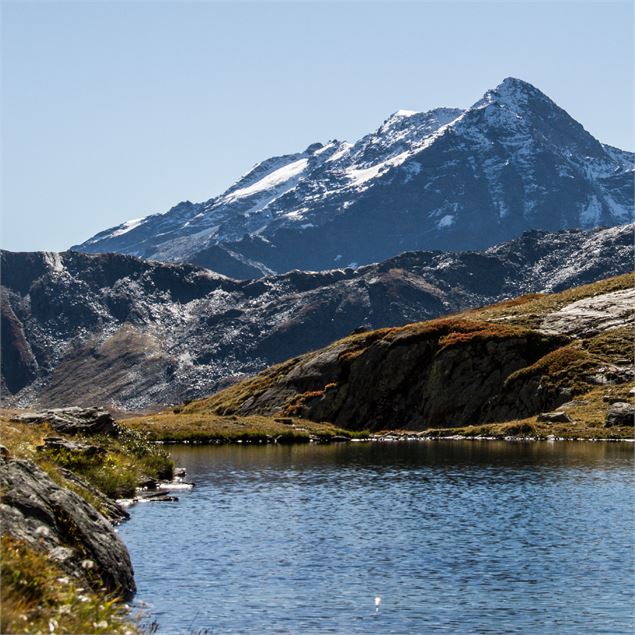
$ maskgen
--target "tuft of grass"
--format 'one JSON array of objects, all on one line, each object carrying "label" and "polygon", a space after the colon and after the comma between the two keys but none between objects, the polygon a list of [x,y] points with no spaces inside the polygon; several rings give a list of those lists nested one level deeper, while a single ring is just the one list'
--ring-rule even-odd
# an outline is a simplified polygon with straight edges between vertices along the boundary
[{"label": "tuft of grass", "polygon": [[326,390],[326,386],[324,390],[317,390],[304,392],[293,396],[283,409],[284,414],[287,416],[299,416],[302,414],[304,406],[308,401],[315,399],[321,399],[324,395]]},{"label": "tuft of grass", "polygon": [[1,442],[8,450],[10,455],[20,458],[33,460],[37,460],[38,456],[37,447],[44,445],[44,438],[55,433],[48,424],[26,424],[14,422],[9,420],[8,415],[0,415],[0,434]]},{"label": "tuft of grass", "polygon": [[127,606],[114,597],[82,588],[76,580],[69,576],[44,554],[32,546],[9,535],[3,535],[0,540],[2,610],[0,614],[0,632],[16,634],[29,633],[67,633],[139,635],[141,631],[132,620]]},{"label": "tuft of grass", "polygon": [[606,331],[596,336],[583,341],[583,345],[590,355],[594,357],[598,362],[614,364],[620,362],[626,365],[632,365],[634,356],[635,346],[633,339],[633,327],[629,326],[624,326]]},{"label": "tuft of grass", "polygon": [[595,361],[577,342],[548,353],[531,365],[520,369],[511,374],[506,381],[507,385],[520,381],[525,381],[532,377],[540,377],[543,386],[555,389],[560,392],[566,388],[573,396],[589,389],[591,383],[586,378],[598,367]]},{"label": "tuft of grass", "polygon": [[470,425],[457,428],[432,428],[424,431],[423,436],[433,438],[439,438],[451,436],[461,436],[471,438],[484,437],[502,439],[513,436],[520,437],[535,437],[539,436],[538,429],[535,424],[534,418],[518,421],[492,424]]},{"label": "tuft of grass", "polygon": [[105,452],[90,454],[59,449],[47,449],[41,452],[42,456],[57,465],[73,471],[111,498],[125,498],[132,497],[138,484],[148,477],[156,479],[168,479],[172,477],[174,466],[166,450],[150,443],[150,439],[141,433],[126,429],[118,439],[107,437],[90,437],[84,440],[88,443],[97,443]]},{"label": "tuft of grass", "polygon": [[338,357],[338,361],[344,364],[350,364],[358,358],[362,356],[367,350],[367,348],[360,347],[347,350],[341,353]]},{"label": "tuft of grass", "polygon": [[460,346],[478,341],[483,342],[499,339],[507,339],[511,337],[520,337],[527,336],[531,333],[530,329],[506,326],[492,323],[486,323],[483,325],[479,324],[471,325],[464,324],[458,329],[454,329],[450,332],[439,339],[439,345],[443,348],[447,348],[453,346]]}]

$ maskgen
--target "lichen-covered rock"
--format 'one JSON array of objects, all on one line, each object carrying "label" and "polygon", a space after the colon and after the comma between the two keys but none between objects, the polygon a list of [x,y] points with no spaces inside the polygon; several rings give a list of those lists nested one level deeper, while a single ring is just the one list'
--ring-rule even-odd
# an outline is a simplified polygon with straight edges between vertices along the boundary
[{"label": "lichen-covered rock", "polygon": [[48,422],[57,432],[70,435],[79,434],[87,435],[102,434],[110,436],[118,436],[120,431],[112,416],[105,410],[98,408],[67,407],[45,410],[35,413],[19,415],[16,420],[25,423],[39,423]]},{"label": "lichen-covered rock", "polygon": [[78,494],[55,483],[48,474],[29,461],[0,456],[0,515],[2,522],[2,531],[43,550],[72,575],[95,587],[102,587],[124,599],[130,599],[135,591],[132,565],[127,550],[106,518]]},{"label": "lichen-covered rock", "polygon": [[64,468],[58,467],[60,474],[68,481],[88,492],[95,501],[100,511],[110,523],[117,524],[130,518],[130,515],[125,508],[114,500],[108,497],[98,489],[80,477],[72,471]]},{"label": "lichen-covered rock", "polygon": [[635,406],[627,402],[615,402],[609,408],[606,417],[605,423],[606,427],[621,426],[632,426],[635,422]]},{"label": "lichen-covered rock", "polygon": [[582,299],[567,305],[546,315],[542,320],[541,329],[546,332],[573,335],[580,337],[593,335],[614,328],[635,324],[635,289],[625,289],[609,293]]}]

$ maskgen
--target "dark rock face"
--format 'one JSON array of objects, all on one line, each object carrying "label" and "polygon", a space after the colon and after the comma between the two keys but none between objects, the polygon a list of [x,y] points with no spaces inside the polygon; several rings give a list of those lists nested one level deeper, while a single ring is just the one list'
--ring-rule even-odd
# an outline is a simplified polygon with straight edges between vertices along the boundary
[{"label": "dark rock face", "polygon": [[135,591],[133,571],[128,552],[109,522],[81,497],[69,490],[60,487],[43,471],[30,461],[1,457],[0,462],[0,474],[2,530],[45,551],[72,575],[80,578],[93,586],[101,586],[125,599],[131,599]]},{"label": "dark rock face", "polygon": [[103,231],[74,249],[92,253],[114,251],[158,260],[196,263],[234,277],[254,277],[254,270],[264,274],[295,269],[318,270],[376,262],[409,250],[476,250],[515,238],[529,229],[553,230],[610,226],[633,221],[633,154],[600,143],[549,98],[528,83],[510,77],[465,111],[443,107],[426,113],[396,112],[377,130],[351,145],[337,141],[309,146],[304,152],[264,160],[222,195],[199,204],[181,203],[169,211]]},{"label": "dark rock face", "polygon": [[2,350],[3,404],[44,407],[102,404],[131,410],[205,396],[231,381],[256,372],[266,366],[323,346],[362,326],[374,329],[424,320],[530,292],[555,291],[633,270],[633,225],[589,232],[575,230],[555,233],[530,232],[513,241],[482,252],[449,253],[433,252],[405,253],[377,265],[312,273],[296,271],[281,275],[239,282],[190,265],[170,265],[114,254],[93,256],[72,252],[62,254],[2,252],[3,311],[13,316],[10,331],[3,330]]},{"label": "dark rock face", "polygon": [[[497,334],[489,334],[486,327],[449,320],[430,326],[412,326],[385,336],[375,332],[352,342],[347,341],[301,359],[266,391],[243,402],[236,414],[273,414],[290,403],[293,413],[316,421],[329,421],[345,428],[378,430],[399,427],[454,427],[471,423],[502,420],[534,414],[538,404],[514,404],[508,408],[502,406],[507,378],[515,371],[528,366],[567,341],[559,336],[549,336],[530,331],[521,334],[501,328]],[[463,334],[455,343],[446,337],[454,328]]]},{"label": "dark rock face", "polygon": [[37,362],[26,339],[22,324],[13,311],[8,295],[2,289],[2,300],[0,308],[0,330],[2,357],[0,361],[2,373],[2,391],[12,393],[16,392],[36,378],[38,367]]}]

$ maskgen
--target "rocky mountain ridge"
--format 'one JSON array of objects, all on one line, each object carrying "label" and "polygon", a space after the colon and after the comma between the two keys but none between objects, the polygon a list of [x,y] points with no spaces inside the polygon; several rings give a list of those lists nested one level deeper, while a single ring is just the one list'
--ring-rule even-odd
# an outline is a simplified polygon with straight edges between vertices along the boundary
[{"label": "rocky mountain ridge", "polygon": [[2,253],[2,395],[5,406],[55,406],[103,404],[112,408],[138,409],[205,396],[222,386],[279,361],[322,347],[356,329],[381,328],[427,319],[527,293],[555,291],[633,270],[633,225],[593,231],[533,232],[483,252],[448,253],[438,252],[406,253],[376,265],[311,273],[297,272],[240,282],[188,264],[165,264],[117,254],[89,255],[78,253]]},{"label": "rocky mountain ridge", "polygon": [[[355,430],[454,428],[470,425],[522,420],[539,415],[538,421],[575,423],[566,412],[545,412],[569,404],[568,408],[598,402],[598,391],[615,387],[620,396],[604,400],[604,408],[590,408],[590,426],[611,426],[622,409],[626,412],[619,425],[633,425],[633,410],[625,396],[635,376],[633,360],[633,335],[635,324],[635,292],[632,273],[551,295],[526,295],[513,300],[435,320],[351,335],[326,347],[286,361],[210,397],[184,406],[178,414],[248,415],[299,417]],[[610,399],[621,404],[618,411],[606,413]]]},{"label": "rocky mountain ridge", "polygon": [[352,144],[335,140],[311,145],[304,151],[262,161],[223,194],[202,203],[182,202],[167,212],[132,220],[98,234],[73,249],[90,253],[117,252],[165,261],[190,262],[236,278],[248,278],[295,269],[318,270],[376,262],[405,251],[438,249],[452,251],[482,249],[513,238],[530,229],[552,230],[612,226],[633,220],[633,154],[600,143],[562,109],[531,84],[509,77],[466,110],[442,107],[428,112],[397,111],[372,133]]}]

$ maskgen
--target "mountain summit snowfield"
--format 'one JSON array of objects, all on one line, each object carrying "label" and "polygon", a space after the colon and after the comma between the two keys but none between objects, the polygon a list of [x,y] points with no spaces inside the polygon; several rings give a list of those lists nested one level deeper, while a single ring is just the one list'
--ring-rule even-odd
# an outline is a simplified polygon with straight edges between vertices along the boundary
[{"label": "mountain summit snowfield", "polygon": [[442,107],[428,112],[396,111],[375,131],[353,144],[336,140],[312,144],[303,152],[270,158],[258,164],[221,195],[202,203],[182,202],[165,213],[134,219],[102,232],[73,249],[89,253],[116,252],[164,261],[196,263],[237,279],[297,269],[320,270],[376,262],[409,250],[450,250],[483,249],[532,229],[553,230],[621,225],[634,219],[633,154],[601,143],[538,89],[523,81],[509,77],[466,110]]}]

